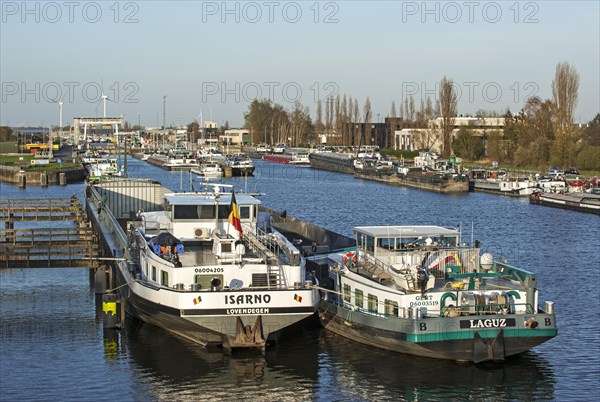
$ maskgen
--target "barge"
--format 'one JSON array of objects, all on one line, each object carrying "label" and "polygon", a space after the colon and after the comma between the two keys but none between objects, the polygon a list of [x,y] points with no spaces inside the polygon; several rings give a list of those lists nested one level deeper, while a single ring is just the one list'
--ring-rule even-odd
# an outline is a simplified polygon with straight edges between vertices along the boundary
[{"label": "barge", "polygon": [[548,193],[536,192],[531,194],[529,199],[531,204],[542,205],[558,208],[568,209],[600,215],[600,194],[596,194],[583,192],[573,193]]},{"label": "barge", "polygon": [[354,171],[354,176],[360,179],[377,181],[388,184],[436,192],[452,194],[469,193],[469,181],[463,176],[453,176],[448,174],[433,172],[426,172],[410,173],[406,174],[398,173],[391,169],[386,170],[368,169]]},{"label": "barge", "polygon": [[354,164],[354,155],[346,153],[309,153],[309,162],[311,167],[313,168],[337,172],[353,174],[355,169]]},{"label": "barge", "polygon": [[[251,195],[234,193],[230,185],[206,185],[206,191],[190,193],[171,193],[153,183],[140,183],[121,181],[104,181],[88,188],[86,200],[88,216],[94,227],[102,236],[105,250],[115,258],[113,286],[129,315],[207,347],[221,347],[228,351],[239,348],[254,348],[264,351],[268,342],[276,342],[286,328],[314,315],[320,297],[313,285],[313,278],[306,270],[304,257],[298,248],[272,226],[268,214],[259,211],[260,201]],[[146,192],[146,205],[136,214],[130,205],[120,214],[121,203],[131,202],[141,191]]]},{"label": "barge", "polygon": [[351,340],[389,351],[432,358],[471,362],[498,361],[524,352],[558,335],[553,303],[548,300],[542,308],[539,303],[536,275],[502,261],[495,261],[492,255],[486,253],[480,256],[479,241],[472,245],[463,244],[458,229],[434,226],[367,226],[354,228],[357,246],[353,251],[330,253],[310,258],[314,264],[328,267],[329,278],[320,280],[325,289],[319,308],[319,318],[326,329]]}]

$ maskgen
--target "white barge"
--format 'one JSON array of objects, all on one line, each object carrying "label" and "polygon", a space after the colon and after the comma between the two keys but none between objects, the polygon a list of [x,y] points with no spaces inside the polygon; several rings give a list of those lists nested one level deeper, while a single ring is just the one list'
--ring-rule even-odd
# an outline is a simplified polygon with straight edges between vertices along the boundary
[{"label": "white barge", "polygon": [[[319,303],[319,295],[306,271],[304,258],[296,247],[270,225],[269,216],[258,210],[260,201],[250,195],[225,192],[227,186],[214,186],[206,191],[191,193],[165,193],[162,208],[151,212],[139,211],[136,220],[118,221],[111,209],[119,209],[118,200],[127,200],[128,185],[108,182],[101,182],[89,188],[87,195],[88,214],[93,224],[102,234],[105,249],[113,250],[114,257],[124,257],[115,263],[115,285],[128,314],[148,323],[165,329],[207,347],[220,346],[227,350],[249,347],[264,350],[268,341],[276,341],[284,329],[314,314]],[[158,190],[152,195],[155,199],[160,195]]]}]

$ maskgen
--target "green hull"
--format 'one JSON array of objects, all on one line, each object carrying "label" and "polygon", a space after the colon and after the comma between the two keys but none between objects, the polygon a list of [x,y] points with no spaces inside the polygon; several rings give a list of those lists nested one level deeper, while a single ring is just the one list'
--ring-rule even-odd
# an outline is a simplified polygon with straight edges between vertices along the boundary
[{"label": "green hull", "polygon": [[[556,323],[554,314],[538,313],[534,314],[504,315],[495,314],[477,315],[467,315],[455,317],[433,317],[403,318],[377,315],[342,307],[332,302],[323,300],[319,308],[319,318],[325,328],[348,339],[375,347],[401,353],[433,358],[476,362],[503,360],[507,357],[525,352],[557,335]],[[532,318],[537,324],[537,328],[528,328],[525,322]]]}]

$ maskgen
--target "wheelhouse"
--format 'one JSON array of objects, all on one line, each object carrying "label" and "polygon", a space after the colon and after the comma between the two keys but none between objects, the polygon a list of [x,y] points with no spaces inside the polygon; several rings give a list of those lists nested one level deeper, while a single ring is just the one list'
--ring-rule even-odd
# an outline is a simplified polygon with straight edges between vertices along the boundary
[{"label": "wheelhouse", "polygon": [[396,253],[401,252],[420,249],[425,247],[446,248],[454,248],[459,245],[460,237],[460,233],[457,229],[435,226],[367,226],[353,228],[356,236],[356,242],[358,251],[382,260],[387,259]]},{"label": "wheelhouse", "polygon": [[[154,235],[163,231],[167,231],[181,240],[210,240],[214,234],[237,236],[236,230],[231,224],[228,219],[231,212],[232,193],[215,194],[209,193],[170,193],[164,195],[164,211],[148,213],[144,214],[144,224],[146,235]],[[235,197],[241,223],[256,223],[258,216],[258,207],[260,201],[249,195],[236,193]]]}]

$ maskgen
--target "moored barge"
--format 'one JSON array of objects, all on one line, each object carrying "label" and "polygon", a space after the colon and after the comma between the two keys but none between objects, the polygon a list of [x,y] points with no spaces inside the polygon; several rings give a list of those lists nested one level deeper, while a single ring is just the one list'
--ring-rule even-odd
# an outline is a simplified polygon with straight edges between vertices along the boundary
[{"label": "moored barge", "polygon": [[461,242],[460,233],[457,229],[433,226],[369,226],[354,228],[357,244],[356,249],[350,252],[340,252],[311,257],[313,263],[329,267],[329,279],[320,281],[327,289],[319,308],[319,318],[325,328],[337,334],[355,341],[390,351],[433,358],[476,362],[503,360],[507,357],[524,352],[558,335],[553,302],[546,302],[544,308],[538,307],[537,275],[493,259],[488,252],[480,256],[479,243],[468,245]]},{"label": "moored barge", "polygon": [[[271,225],[268,217],[257,208],[261,202],[251,195],[232,193],[231,186],[221,185],[217,186],[209,185],[206,191],[190,193],[170,193],[158,188],[150,195],[156,207],[150,205],[134,219],[118,220],[112,210],[120,209],[119,200],[129,200],[136,192],[148,190],[137,185],[128,195],[129,183],[122,181],[100,183],[89,188],[87,195],[87,212],[94,226],[102,234],[105,249],[116,258],[114,266],[115,280],[114,286],[128,314],[148,323],[167,330],[207,347],[222,347],[227,350],[238,348],[256,348],[263,351],[269,341],[277,341],[283,330],[314,314],[319,300],[319,294],[305,268],[305,260],[299,250]],[[161,205],[155,200],[162,195],[165,202]]]}]

